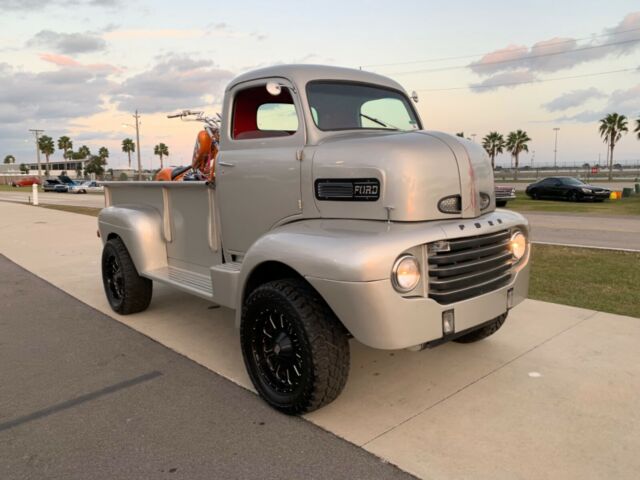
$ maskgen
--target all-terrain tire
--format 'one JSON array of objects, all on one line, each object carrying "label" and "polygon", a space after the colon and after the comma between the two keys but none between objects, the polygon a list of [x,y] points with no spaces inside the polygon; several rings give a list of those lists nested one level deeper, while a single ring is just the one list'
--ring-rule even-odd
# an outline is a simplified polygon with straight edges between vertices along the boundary
[{"label": "all-terrain tire", "polygon": [[152,281],[139,275],[126,247],[120,238],[114,238],[107,241],[103,249],[102,260],[102,275],[105,292],[110,305],[115,312],[124,315],[141,312],[148,308],[152,297],[153,287]]},{"label": "all-terrain tire", "polygon": [[250,293],[243,306],[240,334],[243,357],[247,371],[258,393],[272,407],[286,414],[295,415],[310,412],[330,403],[341,393],[347,380],[350,364],[350,357],[347,332],[324,301],[310,286],[297,279],[281,279],[263,284]]},{"label": "all-terrain tire", "polygon": [[499,330],[506,320],[508,313],[504,313],[485,326],[471,332],[455,339],[454,341],[460,343],[472,343],[486,338],[494,334]]}]

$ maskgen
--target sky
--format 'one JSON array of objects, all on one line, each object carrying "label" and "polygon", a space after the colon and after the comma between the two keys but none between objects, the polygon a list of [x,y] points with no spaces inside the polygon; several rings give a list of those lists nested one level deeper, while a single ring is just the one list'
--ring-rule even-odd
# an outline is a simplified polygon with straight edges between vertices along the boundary
[{"label": "sky", "polygon": [[[606,146],[598,135],[598,120],[611,111],[629,116],[631,131],[640,117],[640,3],[636,1],[502,1],[325,1],[312,3],[283,0],[276,2],[255,1],[37,0],[0,0],[0,158],[12,153],[19,163],[35,162],[35,143],[28,129],[39,128],[55,139],[64,134],[72,138],[75,150],[86,144],[94,153],[103,145],[110,150],[109,167],[126,167],[127,157],[121,150],[122,139],[134,136],[132,113],[137,109],[141,112],[141,151],[144,168],[157,168],[160,160],[153,155],[153,146],[162,141],[170,147],[169,165],[189,164],[199,124],[167,119],[166,114],[186,108],[218,113],[225,85],[236,75],[256,67],[285,63],[313,63],[359,68],[386,75],[401,83],[408,92],[417,91],[420,98],[417,107],[426,129],[454,133],[462,131],[479,142],[489,131],[525,130],[532,139],[529,153],[521,156],[520,164],[538,166],[554,163],[554,128],[558,128],[558,164],[605,163]],[[614,162],[640,164],[640,140],[630,131],[617,145]],[[498,165],[510,165],[510,156],[506,153],[497,158]],[[51,160],[63,158],[58,150]]]}]

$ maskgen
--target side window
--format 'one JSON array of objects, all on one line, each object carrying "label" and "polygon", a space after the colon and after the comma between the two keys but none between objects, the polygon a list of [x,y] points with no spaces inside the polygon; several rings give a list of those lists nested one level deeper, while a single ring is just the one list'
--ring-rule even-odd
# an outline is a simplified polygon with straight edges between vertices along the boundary
[{"label": "side window", "polygon": [[257,112],[257,128],[261,131],[278,131],[295,132],[298,127],[298,119],[294,104],[268,103],[259,106]]},{"label": "side window", "polygon": [[298,129],[298,118],[292,96],[288,88],[283,87],[280,94],[275,96],[268,93],[265,85],[243,89],[236,93],[233,106],[232,127],[232,137],[237,140],[276,137],[293,135]]}]

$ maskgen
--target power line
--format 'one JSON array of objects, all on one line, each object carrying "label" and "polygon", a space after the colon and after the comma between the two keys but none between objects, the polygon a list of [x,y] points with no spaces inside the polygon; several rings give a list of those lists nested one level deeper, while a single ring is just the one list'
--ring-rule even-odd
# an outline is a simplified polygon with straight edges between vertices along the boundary
[{"label": "power line", "polygon": [[[470,58],[487,55],[496,52],[495,51],[458,56],[444,57],[420,60],[418,60],[380,64],[369,64],[360,66],[360,68],[395,66],[437,62],[449,60],[456,60]],[[624,30],[616,32],[612,32],[604,34],[592,35],[588,37],[577,38],[569,40],[565,40],[554,42],[550,42],[544,45],[546,46],[552,46],[566,44],[570,43],[615,35],[619,35],[633,32],[640,31],[640,28],[633,28],[635,29]],[[510,51],[526,50],[528,51],[530,47],[525,46],[516,48]]]},{"label": "power line", "polygon": [[388,75],[402,75],[420,73],[429,73],[470,68],[473,66],[483,67],[514,62],[525,62],[531,59],[568,54],[601,48],[605,48],[620,45],[640,42],[640,38],[623,41],[577,48],[570,50],[566,50],[533,55],[529,55],[525,57],[484,62],[481,64],[471,64],[448,67],[444,67],[433,69],[420,69],[411,71],[397,72],[392,72]]},{"label": "power line", "polygon": [[637,67],[625,69],[601,72],[586,74],[551,78],[517,82],[508,82],[496,84],[484,85],[471,85],[466,86],[442,88],[428,89],[419,89],[418,92],[431,92],[446,91],[474,89],[492,88],[506,86],[513,86],[537,83],[544,83],[553,81],[599,76],[625,72],[638,71]]}]

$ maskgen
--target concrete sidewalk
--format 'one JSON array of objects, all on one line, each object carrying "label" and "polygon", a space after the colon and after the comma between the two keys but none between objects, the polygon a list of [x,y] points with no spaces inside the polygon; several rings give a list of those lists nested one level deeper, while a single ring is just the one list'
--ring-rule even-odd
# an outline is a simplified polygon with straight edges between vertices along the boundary
[{"label": "concrete sidewalk", "polygon": [[[420,477],[440,479],[459,478],[489,479],[536,478],[636,478],[640,467],[640,413],[637,408],[640,389],[640,364],[639,360],[640,320],[529,300],[514,310],[502,330],[486,341],[471,345],[449,344],[421,353],[376,351],[352,341],[352,367],[346,389],[336,402],[306,418]],[[0,253],[88,304],[241,385],[248,388],[231,311],[213,307],[205,301],[158,286],[148,311],[124,318],[112,313],[104,298],[99,273],[100,243],[95,236],[96,218],[19,205],[0,203]]]}]

